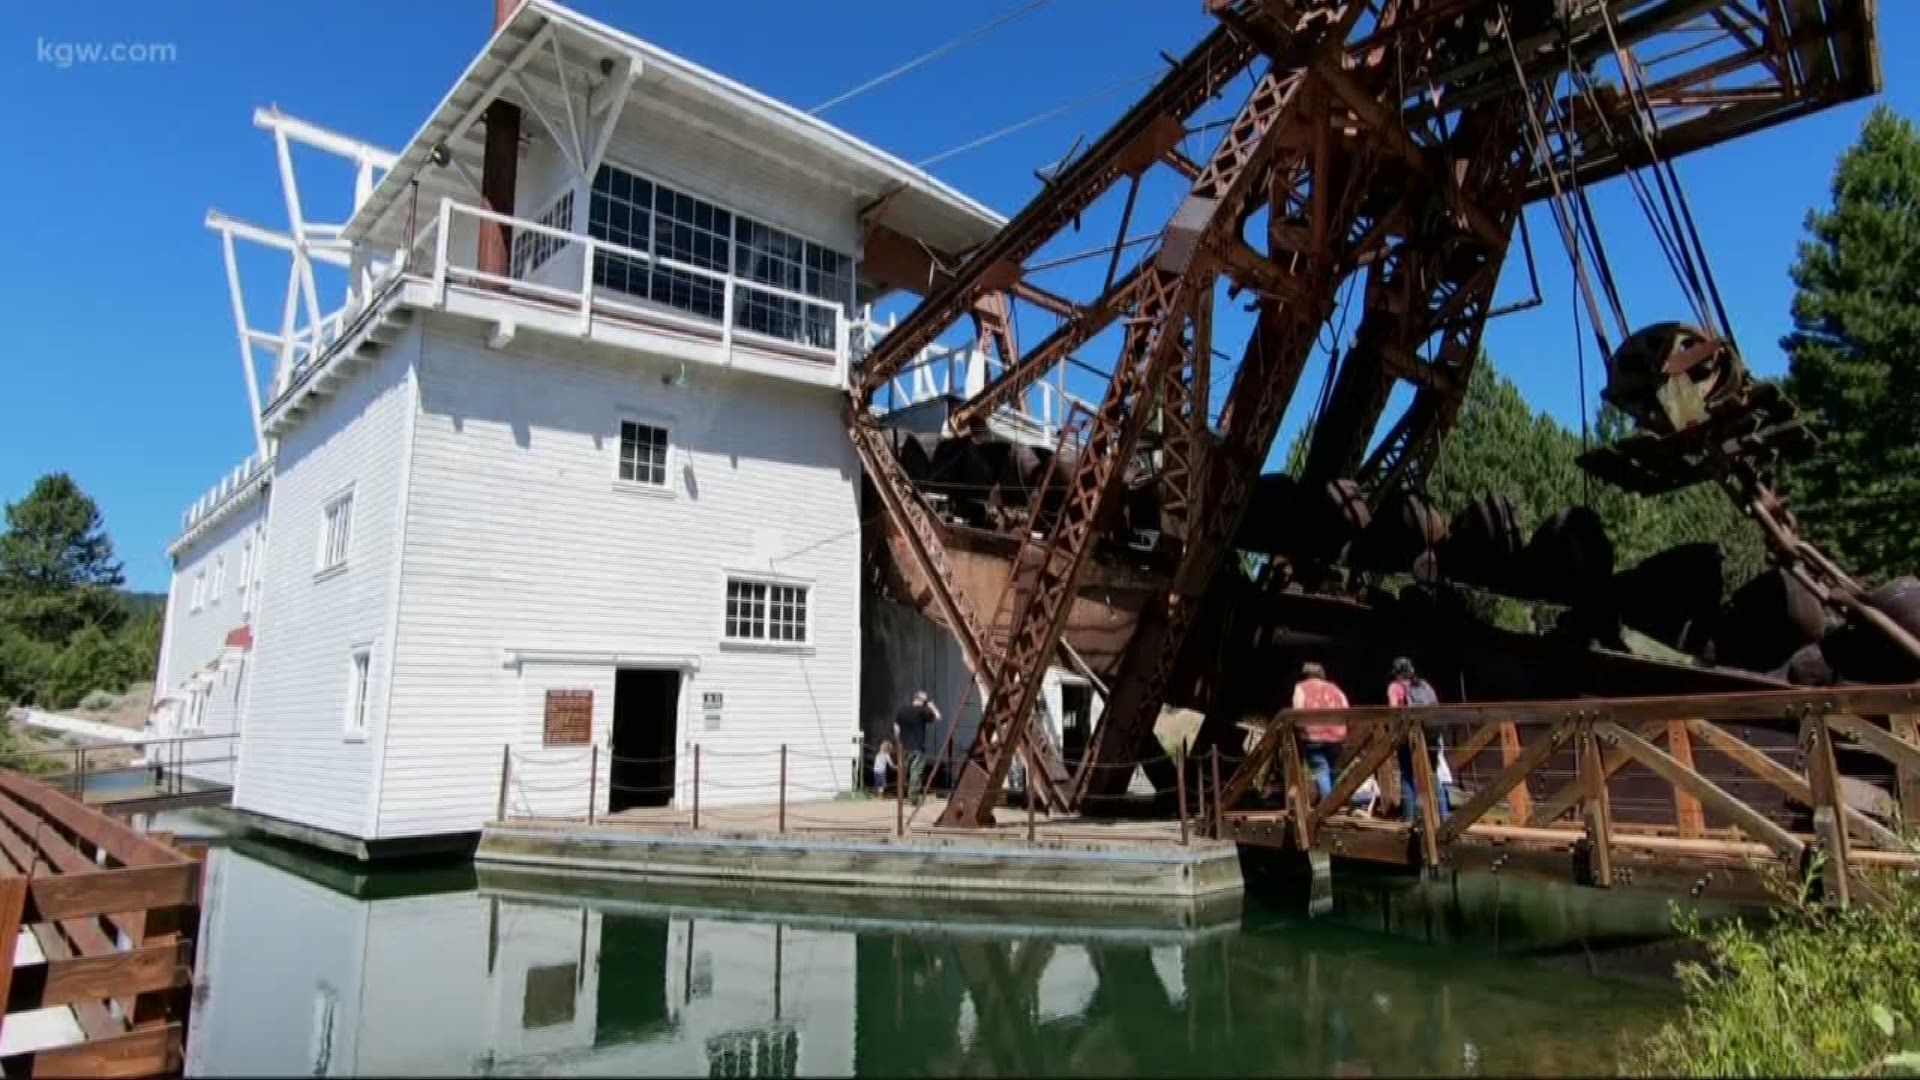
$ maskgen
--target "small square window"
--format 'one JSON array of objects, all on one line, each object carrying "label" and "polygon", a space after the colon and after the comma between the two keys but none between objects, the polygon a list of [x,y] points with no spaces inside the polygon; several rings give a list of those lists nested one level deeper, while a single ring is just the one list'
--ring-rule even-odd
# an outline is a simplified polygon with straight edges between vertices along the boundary
[{"label": "small square window", "polygon": [[662,488],[667,487],[669,434],[667,428],[623,419],[621,423],[618,477],[622,481]]}]

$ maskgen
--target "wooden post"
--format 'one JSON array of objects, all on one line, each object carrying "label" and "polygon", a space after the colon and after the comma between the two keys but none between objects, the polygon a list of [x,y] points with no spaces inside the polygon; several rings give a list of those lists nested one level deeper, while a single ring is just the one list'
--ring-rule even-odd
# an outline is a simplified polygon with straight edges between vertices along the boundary
[{"label": "wooden post", "polygon": [[1605,761],[1597,738],[1590,725],[1582,724],[1577,737],[1576,752],[1577,781],[1581,786],[1580,806],[1589,848],[1589,872],[1593,879],[1589,884],[1608,889],[1613,883],[1611,860],[1611,820]]},{"label": "wooden post", "polygon": [[[28,877],[15,875],[0,878],[0,940],[8,950],[16,948],[26,901],[28,882]],[[10,992],[14,964],[0,965],[0,1001],[4,1001]],[[0,1008],[0,1024],[4,1023],[4,1008]]]},{"label": "wooden post", "polygon": [[[900,753],[901,760],[894,762],[896,817],[896,837],[904,837],[904,808],[906,793],[906,754]],[[897,751],[902,748],[896,746]]]},{"label": "wooden post", "polygon": [[694,746],[691,808],[692,828],[696,830],[699,828],[701,762],[701,744],[696,742]]},{"label": "wooden post", "polygon": [[1823,900],[1828,904],[1844,908],[1850,904],[1849,843],[1842,813],[1844,798],[1832,746],[1831,731],[1824,716],[1812,715],[1802,719],[1801,742],[1806,757],[1813,807],[1814,830],[1824,855],[1820,866]]},{"label": "wooden post", "polygon": [[[1903,821],[1909,831],[1920,830],[1920,769],[1902,766],[1897,771],[1898,803]],[[1909,743],[1920,745],[1920,714],[1903,714],[1890,717],[1892,732],[1895,737]]]},{"label": "wooden post", "polygon": [[777,832],[784,835],[786,824],[786,801],[788,762],[788,747],[787,743],[782,743],[779,752],[779,778]]},{"label": "wooden post", "polygon": [[1313,798],[1309,794],[1313,782],[1306,764],[1297,731],[1289,725],[1284,734],[1285,742],[1284,755],[1286,774],[1282,781],[1288,792],[1288,805],[1293,824],[1294,844],[1301,853],[1310,852],[1313,842]]},{"label": "wooden post", "polygon": [[590,760],[589,789],[587,795],[586,822],[591,826],[595,822],[598,763],[598,746],[596,742],[590,746]]},{"label": "wooden post", "polygon": [[[1503,768],[1510,766],[1521,757],[1522,745],[1515,724],[1511,721],[1501,721],[1499,728],[1499,738]],[[1531,801],[1524,776],[1508,795],[1509,818],[1513,823],[1523,824],[1531,818]]]},{"label": "wooden post", "polygon": [[1179,830],[1180,843],[1184,846],[1189,843],[1189,834],[1187,810],[1187,790],[1186,777],[1188,757],[1188,747],[1187,740],[1183,738],[1180,745],[1176,783],[1178,806]]},{"label": "wooden post", "polygon": [[[1696,838],[1704,834],[1704,819],[1701,804],[1692,794],[1675,784],[1673,794],[1678,835],[1687,838]],[[1691,750],[1689,730],[1684,719],[1671,719],[1666,722],[1666,739],[1670,756],[1690,770],[1696,768]]]},{"label": "wooden post", "polygon": [[1224,807],[1223,790],[1221,786],[1219,766],[1219,748],[1217,744],[1211,748],[1211,784],[1214,794],[1213,836],[1217,840],[1224,838]]},{"label": "wooden post", "polygon": [[1418,818],[1420,825],[1421,855],[1423,866],[1429,870],[1437,869],[1440,861],[1438,839],[1440,821],[1436,791],[1437,783],[1422,725],[1416,722],[1409,727],[1406,738],[1409,746]]},{"label": "wooden post", "polygon": [[496,814],[496,821],[506,821],[508,802],[508,791],[510,778],[511,756],[510,744],[503,744],[502,763]]}]

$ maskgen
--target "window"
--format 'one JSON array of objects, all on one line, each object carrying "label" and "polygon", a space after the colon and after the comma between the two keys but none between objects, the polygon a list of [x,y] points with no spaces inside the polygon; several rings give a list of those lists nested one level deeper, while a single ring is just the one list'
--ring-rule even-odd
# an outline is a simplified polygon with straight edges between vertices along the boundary
[{"label": "window", "polygon": [[253,575],[254,553],[253,541],[250,535],[243,543],[240,561],[240,577],[236,587],[241,603],[243,615],[251,613],[251,580]]},{"label": "window", "polygon": [[343,566],[347,560],[351,533],[352,491],[334,498],[325,506],[318,570],[324,571]]},{"label": "window", "polygon": [[206,575],[204,570],[196,574],[193,582],[190,607],[190,611],[198,611],[205,605]]},{"label": "window", "polygon": [[735,579],[728,579],[724,636],[729,640],[786,644],[805,644],[808,639],[808,587]]},{"label": "window", "polygon": [[[551,234],[527,229],[516,229],[512,237],[512,277],[522,279],[538,269],[554,254],[563,248],[569,241]],[[561,194],[546,211],[535,219],[537,224],[565,231],[572,229],[573,192],[569,190]]]},{"label": "window", "polygon": [[218,603],[224,591],[225,579],[225,564],[224,555],[217,556],[208,599],[210,603]]},{"label": "window", "polygon": [[205,711],[210,692],[208,688],[203,686],[195,686],[190,692],[182,731],[199,732],[203,728]]},{"label": "window", "polygon": [[366,735],[371,651],[369,647],[360,647],[353,651],[350,658],[349,681],[345,722],[345,734],[350,738],[360,738]]},{"label": "window", "polygon": [[[654,256],[734,276],[743,280],[818,298],[843,309],[852,299],[853,261],[849,256],[604,164],[595,176],[589,204],[588,233],[596,238]],[[724,316],[724,289],[718,279],[607,252],[598,252],[593,270],[595,284],[716,321]],[[742,329],[824,348],[834,347],[834,309],[742,284],[736,294],[734,324]]]},{"label": "window", "polygon": [[620,449],[618,477],[622,481],[664,488],[667,484],[669,434],[666,428],[623,419],[620,426]]}]

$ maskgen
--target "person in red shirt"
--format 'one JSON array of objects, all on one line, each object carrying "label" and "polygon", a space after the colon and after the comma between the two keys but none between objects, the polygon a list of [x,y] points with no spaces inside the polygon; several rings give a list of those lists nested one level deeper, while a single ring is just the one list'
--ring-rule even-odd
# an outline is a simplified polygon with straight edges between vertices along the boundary
[{"label": "person in red shirt", "polygon": [[[1323,723],[1303,724],[1303,753],[1314,777],[1319,799],[1323,800],[1331,794],[1333,783],[1333,766],[1337,761],[1347,734],[1345,723]],[[1301,677],[1294,687],[1292,701],[1293,708],[1304,710],[1346,709],[1350,706],[1347,697],[1339,687],[1328,679],[1324,668],[1318,662],[1308,662],[1302,666]]]}]

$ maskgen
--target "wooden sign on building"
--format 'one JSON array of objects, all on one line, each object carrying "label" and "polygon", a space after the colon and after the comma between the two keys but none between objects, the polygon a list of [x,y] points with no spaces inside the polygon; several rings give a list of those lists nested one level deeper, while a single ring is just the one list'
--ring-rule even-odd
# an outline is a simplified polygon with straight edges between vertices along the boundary
[{"label": "wooden sign on building", "polygon": [[545,698],[544,731],[544,746],[559,746],[586,745],[591,741],[591,727],[593,690],[547,690]]}]

